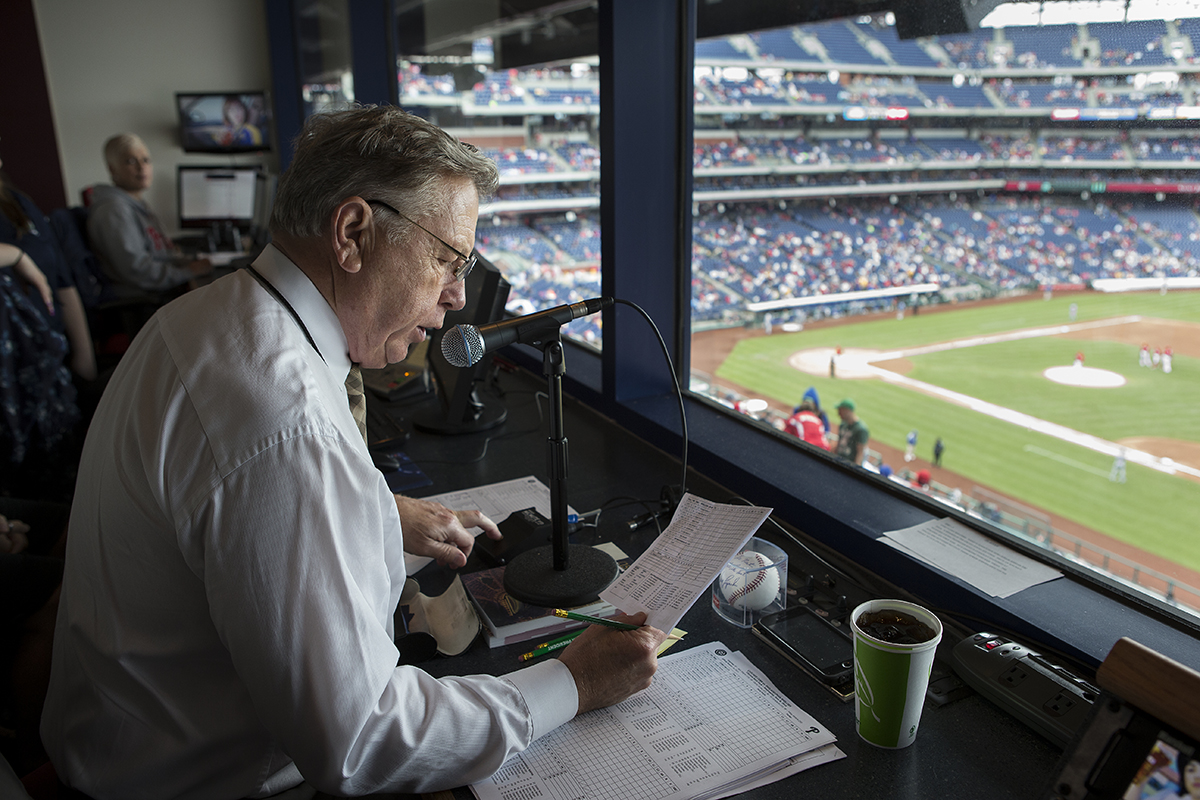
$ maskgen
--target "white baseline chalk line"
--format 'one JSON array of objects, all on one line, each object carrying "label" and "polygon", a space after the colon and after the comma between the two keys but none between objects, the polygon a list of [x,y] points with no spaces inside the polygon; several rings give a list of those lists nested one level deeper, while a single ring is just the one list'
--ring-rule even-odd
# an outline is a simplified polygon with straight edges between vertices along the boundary
[{"label": "white baseline chalk line", "polygon": [[1100,328],[1134,323],[1142,321],[1140,314],[1084,323],[1027,329],[992,335],[974,337],[873,355],[869,358],[868,362],[894,359],[945,351],[1005,342],[1044,337]]},{"label": "white baseline chalk line", "polygon": [[1101,477],[1110,477],[1111,471],[1107,472],[1033,445],[1027,444],[1023,447],[1025,451],[1048,458],[1068,466],[1092,473]]},{"label": "white baseline chalk line", "polygon": [[865,359],[867,368],[885,381],[910,387],[989,416],[1113,457],[1123,450],[1129,463],[1135,463],[1169,474],[1180,472],[1200,478],[1200,469],[1172,462],[1164,464],[1159,457],[1054,423],[957,392],[912,379],[900,374],[875,366],[872,362],[889,360],[960,348],[1040,337],[1138,322],[1143,318],[1139,314],[1086,323],[1030,329],[991,336],[976,337],[903,350],[874,354]]}]

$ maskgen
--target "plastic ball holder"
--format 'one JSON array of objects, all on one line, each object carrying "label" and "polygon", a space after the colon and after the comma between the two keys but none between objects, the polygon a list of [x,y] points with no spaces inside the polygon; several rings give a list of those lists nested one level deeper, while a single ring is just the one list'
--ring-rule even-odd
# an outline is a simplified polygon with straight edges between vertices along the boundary
[{"label": "plastic ball holder", "polygon": [[[787,569],[788,557],[782,549],[760,538],[752,537],[723,569],[712,586],[712,601],[714,610],[727,621],[741,628],[750,628],[764,616],[784,610],[786,606]],[[738,556],[748,552],[760,554],[765,562],[763,566],[750,566]],[[773,593],[760,589],[747,595],[747,587],[764,587],[776,587]]]}]

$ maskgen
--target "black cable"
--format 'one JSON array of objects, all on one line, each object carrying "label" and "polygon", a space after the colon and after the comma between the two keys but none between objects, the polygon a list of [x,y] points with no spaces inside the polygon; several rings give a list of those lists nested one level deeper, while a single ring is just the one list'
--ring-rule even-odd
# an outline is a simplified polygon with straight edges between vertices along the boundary
[{"label": "black cable", "polygon": [[[808,555],[814,559],[841,579],[845,580],[857,589],[867,595],[874,596],[877,592],[866,587],[861,579],[857,579],[842,568],[836,566],[830,562],[797,537],[794,533],[774,518],[774,514],[770,514],[765,520],[769,522],[791,542],[802,549]],[[743,497],[738,496],[731,498],[729,502],[743,504],[750,506],[755,504]]]},{"label": "black cable", "polygon": [[463,460],[458,460],[440,459],[436,460],[428,459],[421,459],[419,464],[442,464],[463,465],[476,463],[482,460],[486,457],[489,445],[493,441],[499,441],[518,436],[522,436],[537,432],[537,427],[523,430],[508,432],[504,434],[495,436],[488,436],[484,441],[482,450],[476,457]]},{"label": "black cable", "polygon": [[[461,465],[477,463],[486,457],[490,443],[494,441],[500,441],[537,432],[541,425],[532,428],[510,431],[486,437],[481,452],[476,457],[464,460],[457,459],[453,460],[447,459],[421,459],[420,464],[448,464]],[[542,416],[542,410],[538,399],[539,395],[546,397],[545,392],[533,391],[526,392],[520,391],[506,393],[515,395],[524,394],[532,395],[538,414],[540,423]]]},{"label": "black cable", "polygon": [[[599,514],[606,510],[610,510],[631,505],[640,505],[648,511],[654,511],[661,501],[655,500],[648,500],[637,498],[630,496],[616,496],[604,502],[601,506],[597,515],[597,522],[599,518]],[[618,500],[625,502],[617,503]]]},{"label": "black cable", "polygon": [[650,325],[657,338],[669,368],[678,402],[681,420],[682,446],[682,472],[680,484],[680,497],[686,492],[688,457],[688,433],[684,400],[678,376],[665,341],[653,320],[640,306],[630,301],[614,298],[614,302],[628,306],[634,309],[643,316]]}]

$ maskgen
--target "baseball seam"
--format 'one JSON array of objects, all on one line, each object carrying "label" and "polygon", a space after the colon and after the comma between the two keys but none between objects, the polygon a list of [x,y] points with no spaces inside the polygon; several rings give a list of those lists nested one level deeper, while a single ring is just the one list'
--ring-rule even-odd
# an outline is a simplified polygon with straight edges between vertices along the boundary
[{"label": "baseball seam", "polygon": [[756,558],[760,566],[753,579],[737,590],[727,598],[730,603],[734,603],[743,596],[757,589],[760,584],[765,580],[765,574],[764,569],[767,565],[763,562],[761,558]]}]

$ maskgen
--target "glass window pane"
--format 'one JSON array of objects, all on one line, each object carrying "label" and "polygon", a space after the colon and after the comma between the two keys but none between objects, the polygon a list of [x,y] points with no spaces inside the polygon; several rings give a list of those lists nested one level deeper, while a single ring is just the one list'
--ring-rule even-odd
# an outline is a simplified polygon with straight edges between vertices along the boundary
[{"label": "glass window pane", "polygon": [[[913,39],[897,33],[912,22],[886,14],[724,34],[696,42],[691,387],[758,422],[795,435],[797,450],[854,442],[855,416],[869,428],[864,467],[994,525],[1194,614],[1200,609],[1200,554],[1194,529],[1200,506],[1200,415],[1195,413],[1194,380],[1200,377],[1200,141],[1190,63],[1200,20],[1165,16],[1136,22],[1086,21],[1087,10],[1111,17],[1111,3],[1075,3],[1067,25],[1030,22]],[[819,399],[815,416],[799,413],[806,395]],[[1029,5],[1051,20],[1055,3]]]},{"label": "glass window pane", "polygon": [[[477,250],[499,267],[512,287],[507,310],[520,315],[600,295],[599,152],[598,143],[599,85],[596,37],[585,35],[584,5],[561,4],[554,10],[513,17],[498,17],[494,3],[424,4],[401,11],[396,20],[400,104],[480,148],[497,163],[502,181],[496,198],[481,207],[476,239]],[[598,348],[601,344],[600,315],[591,315],[564,326],[565,335]],[[557,56],[549,60],[527,61],[542,54]],[[573,38],[556,31],[584,30]]]},{"label": "glass window pane", "polygon": [[348,0],[302,0],[297,6],[295,17],[297,28],[299,67],[304,115],[345,109],[354,102],[354,94],[349,19]]}]

